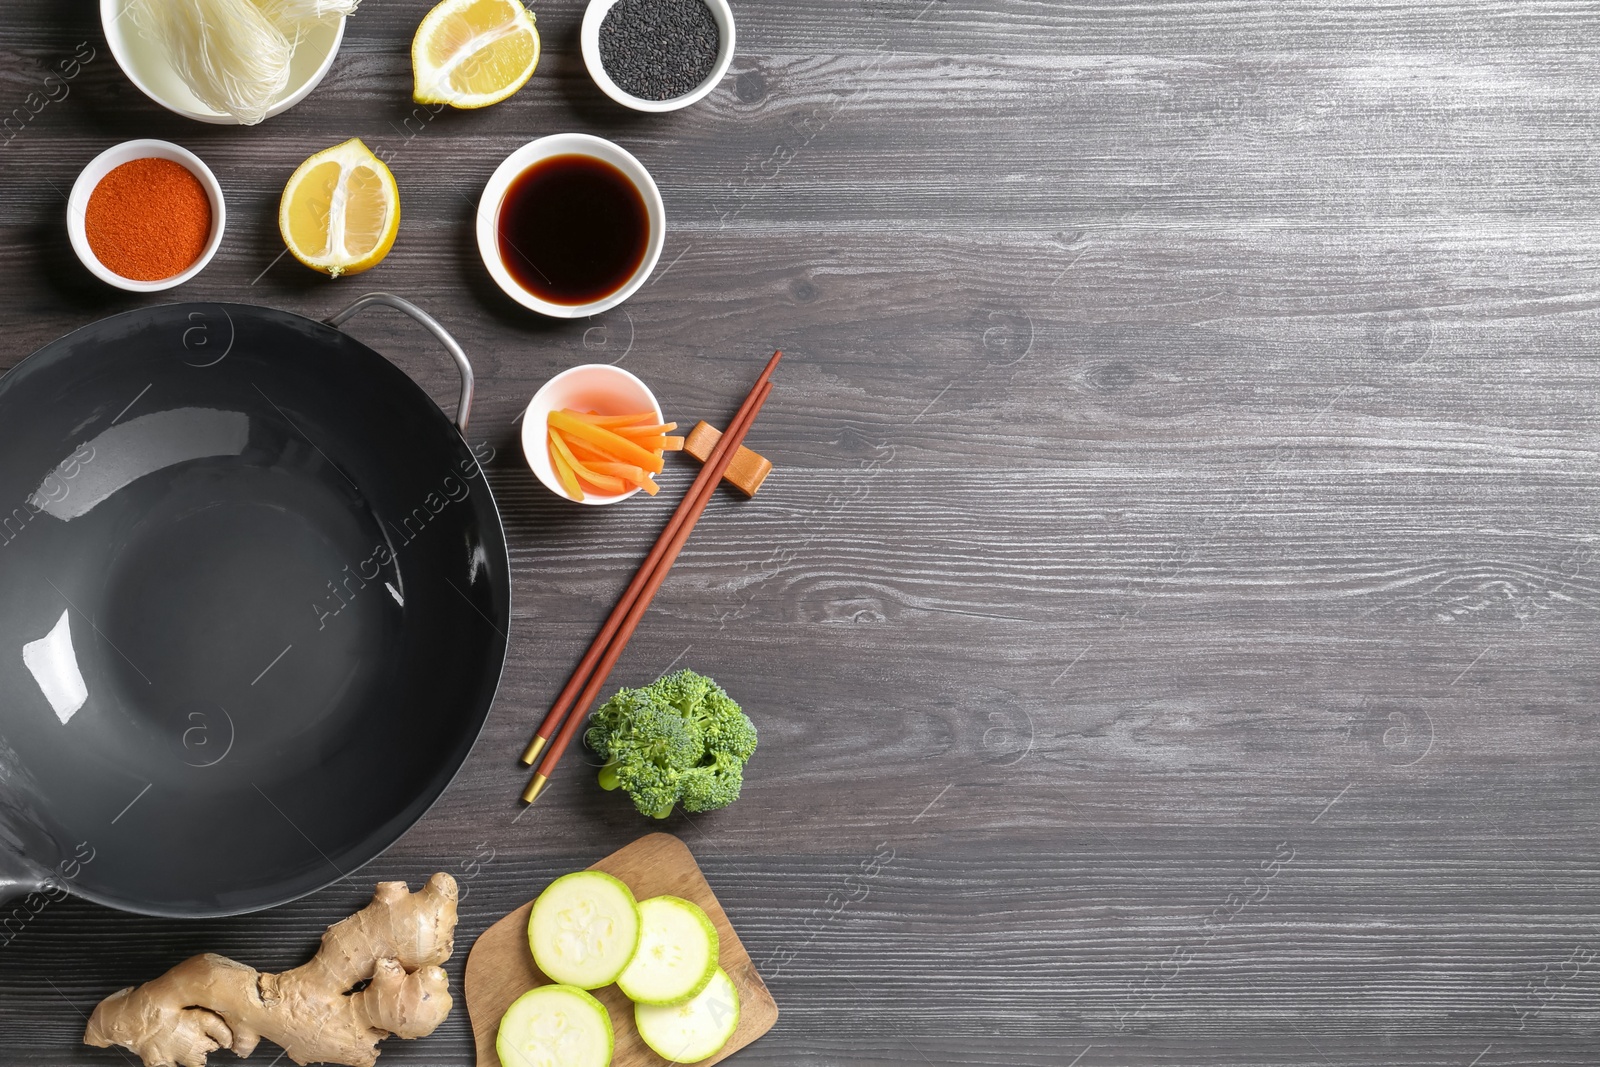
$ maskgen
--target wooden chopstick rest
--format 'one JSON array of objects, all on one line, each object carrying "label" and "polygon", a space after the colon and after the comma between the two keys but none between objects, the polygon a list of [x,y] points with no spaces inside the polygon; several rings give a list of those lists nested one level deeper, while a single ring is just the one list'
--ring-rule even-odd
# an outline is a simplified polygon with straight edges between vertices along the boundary
[{"label": "wooden chopstick rest", "polygon": [[[753,497],[773,468],[771,461],[744,446],[739,446],[722,479],[747,496]],[[722,435],[721,431],[701,420],[685,438],[684,449],[685,453],[704,463]]]}]

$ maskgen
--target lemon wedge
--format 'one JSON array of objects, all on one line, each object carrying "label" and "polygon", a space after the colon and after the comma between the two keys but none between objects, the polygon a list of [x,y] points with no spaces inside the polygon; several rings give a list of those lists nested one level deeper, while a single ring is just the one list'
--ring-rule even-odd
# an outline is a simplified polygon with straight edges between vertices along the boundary
[{"label": "lemon wedge", "polygon": [[461,109],[480,108],[502,101],[520,89],[534,73],[542,48],[533,15],[516,0],[443,0],[424,17],[413,40],[412,55],[415,81],[414,100],[422,104],[445,104]]},{"label": "lemon wedge", "polygon": [[280,232],[290,252],[305,265],[335,277],[365,271],[379,262],[389,253],[398,232],[400,216],[399,192],[391,171],[358,137],[319,152],[306,159],[291,176],[282,195],[279,218]]}]

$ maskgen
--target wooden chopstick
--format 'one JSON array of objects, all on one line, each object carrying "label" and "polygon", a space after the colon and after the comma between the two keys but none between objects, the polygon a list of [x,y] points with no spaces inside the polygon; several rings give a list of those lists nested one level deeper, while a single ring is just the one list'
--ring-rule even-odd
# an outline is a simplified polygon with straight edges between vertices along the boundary
[{"label": "wooden chopstick", "polygon": [[[616,632],[624,617],[665,551],[667,545],[709,480],[709,468],[715,456],[715,449],[698,474],[588,649],[538,728],[521,757],[522,764],[532,765],[552,734],[558,729],[575,696]],[[771,358],[752,386],[735,417],[740,418],[751,408],[762,385],[768,382],[783,353],[778,350]]]},{"label": "wooden chopstick", "polygon": [[[553,734],[556,740],[522,796],[530,804],[543,788],[636,627],[711,498],[771,389],[769,378],[783,353],[779,352],[772,357],[672,517],[536,733],[523,755],[523,762],[531,764]],[[574,707],[573,695],[588,677]]]}]

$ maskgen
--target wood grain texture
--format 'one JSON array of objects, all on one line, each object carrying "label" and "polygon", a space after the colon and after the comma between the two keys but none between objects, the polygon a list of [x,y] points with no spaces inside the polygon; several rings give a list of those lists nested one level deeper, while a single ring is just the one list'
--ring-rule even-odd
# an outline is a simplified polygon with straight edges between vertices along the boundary
[{"label": "wood grain texture", "polygon": [[[618,360],[650,382],[671,419],[725,425],[752,373],[775,347],[787,354],[750,446],[777,465],[756,499],[718,496],[612,679],[636,685],[677,664],[713,673],[754,715],[763,737],[738,806],[666,825],[690,844],[784,1012],[772,1032],[730,1063],[1174,1067],[1521,1067],[1593,1064],[1600,1033],[1600,722],[1600,425],[1597,8],[1576,0],[1158,0],[774,0],[737,4],[740,50],[728,79],[702,104],[665,117],[624,114],[588,84],[575,48],[581,0],[536,4],[547,53],[527,89],[482,113],[427,113],[409,104],[408,42],[428,0],[365,0],[327,82],[295,109],[248,132],[187,124],[139,96],[103,49],[93,3],[7,0],[0,35],[0,119],[84,41],[99,51],[60,98],[0,137],[0,367],[95,317],[161,300],[108,292],[75,265],[63,235],[64,193],[84,161],[127,136],[173,138],[206,158],[229,194],[229,233],[215,262],[177,298],[252,301],[324,317],[370,287],[402,292],[442,318],[480,372],[473,435],[499,452],[488,468],[512,546],[515,622],[502,692],[478,747],[447,795],[392,851],[328,890],[264,915],[188,924],[119,915],[74,900],[46,908],[0,946],[0,1063],[118,1065],[116,1053],[79,1047],[83,1013],[107,993],[210,949],[272,971],[304,959],[322,928],[363,904],[374,881],[450,870],[461,882],[463,944],[562,874],[648,829],[573,760],[532,815],[518,820],[519,750],[694,472],[669,465],[661,497],[599,512],[563,506],[518,461],[516,416],[546,377],[575,363]],[[488,283],[467,228],[481,186],[504,155],[535,136],[567,129],[610,136],[642,158],[663,190],[670,228],[657,276],[623,307],[590,321],[552,324],[521,312]],[[367,276],[331,284],[278,255],[276,197],[300,159],[356,135],[392,160],[405,210],[395,253]],[[449,362],[399,317],[370,316],[351,327],[449,406],[456,393]],[[427,1041],[386,1044],[384,1064],[472,1064],[472,1026],[460,1011]]]},{"label": "wood grain texture", "polygon": [[[640,900],[667,894],[691,901],[707,913],[719,935],[719,965],[726,971],[738,995],[738,1026],[726,1045],[716,1055],[699,1062],[710,1065],[732,1056],[771,1030],[780,1013],[730,920],[686,844],[672,834],[654,833],[643,837],[589,866],[623,880]],[[478,1067],[503,1067],[495,1049],[500,1020],[506,1010],[522,993],[551,981],[534,965],[528,942],[528,922],[535,901],[531,900],[492,925],[474,942],[464,970],[465,1005],[471,1018]],[[668,1062],[645,1045],[633,1023],[632,1002],[613,984],[593,992],[610,1014],[616,1042],[613,1060],[614,1067],[664,1067]]]}]

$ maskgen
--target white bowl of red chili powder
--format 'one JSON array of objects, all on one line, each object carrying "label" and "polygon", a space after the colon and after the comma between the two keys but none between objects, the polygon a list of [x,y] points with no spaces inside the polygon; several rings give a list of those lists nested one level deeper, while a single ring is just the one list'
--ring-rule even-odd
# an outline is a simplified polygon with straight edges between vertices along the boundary
[{"label": "white bowl of red chili powder", "polygon": [[67,213],[68,232],[74,251],[89,271],[111,286],[134,292],[152,292],[172,288],[192,278],[209,263],[220,245],[225,225],[225,204],[220,184],[205,163],[183,147],[163,140],[143,139],[125,142],[104,151],[83,169],[70,192]]}]

